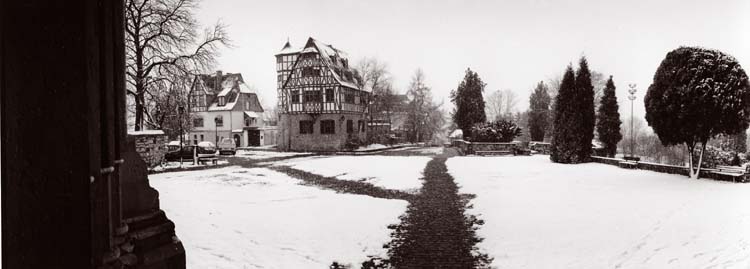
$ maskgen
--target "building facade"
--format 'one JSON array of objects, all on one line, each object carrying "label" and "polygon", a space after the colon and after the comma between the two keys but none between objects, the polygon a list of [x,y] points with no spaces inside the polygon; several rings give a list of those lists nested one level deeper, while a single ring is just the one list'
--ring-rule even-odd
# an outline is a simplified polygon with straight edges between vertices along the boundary
[{"label": "building facade", "polygon": [[302,48],[294,50],[288,41],[276,56],[278,92],[279,132],[277,143],[279,149],[289,151],[342,151],[348,141],[365,141],[367,133],[367,116],[370,93],[360,88],[355,70],[350,67],[346,54],[330,45],[324,44],[310,37]]},{"label": "building facade", "polygon": [[231,138],[237,147],[262,146],[275,143],[276,126],[267,126],[263,117],[263,110],[255,90],[246,85],[240,73],[230,73],[224,74],[218,70],[214,75],[197,75],[193,81],[189,95],[189,109],[192,120],[192,130],[187,133],[186,141],[190,144],[196,144],[202,141],[217,143],[225,138]]}]

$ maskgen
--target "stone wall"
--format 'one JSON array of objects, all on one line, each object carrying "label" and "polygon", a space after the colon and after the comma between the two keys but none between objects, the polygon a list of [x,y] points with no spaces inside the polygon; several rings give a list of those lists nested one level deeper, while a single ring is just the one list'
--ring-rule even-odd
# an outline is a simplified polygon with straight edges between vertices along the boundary
[{"label": "stone wall", "polygon": [[523,143],[500,143],[478,142],[471,142],[463,140],[452,140],[451,145],[457,149],[461,155],[467,155],[474,154],[479,151],[509,151],[512,153],[516,152],[522,149],[527,149],[529,144]]},{"label": "stone wall", "polygon": [[541,142],[530,142],[529,145],[530,149],[536,151],[541,154],[550,154],[551,152],[551,143]]},{"label": "stone wall", "polygon": [[[635,168],[663,173],[674,174],[688,176],[689,174],[689,168],[685,166],[678,166],[654,163],[646,162],[636,162]],[[700,178],[708,178],[722,181],[739,182],[743,183],[750,182],[749,175],[736,175],[716,173],[716,169],[702,168],[700,174]],[[626,160],[621,159],[600,157],[592,156],[592,160],[595,162],[611,165],[620,166],[620,163]]]},{"label": "stone wall", "polygon": [[[366,133],[358,129],[360,120],[366,124],[366,119],[363,114],[319,114],[314,117],[308,114],[281,114],[278,129],[278,133],[276,142],[278,150],[289,151],[306,151],[321,152],[340,151],[345,150],[344,145],[349,137],[357,137],[362,141],[366,141]],[[332,134],[320,134],[321,120],[334,120],[335,124],[335,132]],[[299,123],[302,120],[309,120],[314,121],[313,126],[313,133],[309,134],[300,134]],[[350,134],[347,131],[347,121],[352,119],[354,132]]]},{"label": "stone wall", "polygon": [[167,150],[166,146],[167,138],[163,132],[159,130],[148,130],[146,131],[134,131],[128,132],[128,139],[133,139],[136,147],[136,151],[149,167],[155,167],[161,163]]}]

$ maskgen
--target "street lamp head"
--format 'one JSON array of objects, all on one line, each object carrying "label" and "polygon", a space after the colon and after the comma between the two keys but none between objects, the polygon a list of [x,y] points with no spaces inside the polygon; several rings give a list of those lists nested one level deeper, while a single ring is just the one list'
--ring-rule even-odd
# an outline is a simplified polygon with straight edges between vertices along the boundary
[{"label": "street lamp head", "polygon": [[637,85],[632,83],[628,85],[630,89],[627,91],[632,95],[634,95],[637,91],[636,86]]}]

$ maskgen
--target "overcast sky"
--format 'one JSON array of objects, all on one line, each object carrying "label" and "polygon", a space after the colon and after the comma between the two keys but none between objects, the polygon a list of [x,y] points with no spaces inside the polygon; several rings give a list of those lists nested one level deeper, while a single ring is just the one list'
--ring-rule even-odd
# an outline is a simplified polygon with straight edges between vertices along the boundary
[{"label": "overcast sky", "polygon": [[443,101],[450,108],[449,92],[459,84],[467,67],[476,71],[487,84],[485,94],[495,90],[508,89],[515,91],[519,98],[518,110],[528,109],[528,97],[535,84],[561,74],[569,63],[576,65],[581,56],[586,55],[591,69],[614,77],[623,116],[629,116],[626,88],[629,83],[637,83],[639,91],[635,105],[636,115],[643,115],[643,97],[656,69],[667,52],[682,45],[699,46],[721,50],[736,57],[747,69],[750,64],[750,0],[732,0],[694,1],[690,0],[570,1],[535,0],[523,1],[411,1],[391,0],[369,1],[300,1],[203,0],[197,14],[199,21],[205,26],[220,20],[229,25],[228,31],[236,47],[223,50],[217,68],[227,72],[241,72],[247,83],[254,85],[265,99],[275,99],[276,91],[275,55],[289,38],[293,46],[301,46],[310,36],[347,52],[352,63],[363,57],[376,57],[388,64],[398,90],[404,93],[412,75],[417,68],[422,69],[437,101]]}]

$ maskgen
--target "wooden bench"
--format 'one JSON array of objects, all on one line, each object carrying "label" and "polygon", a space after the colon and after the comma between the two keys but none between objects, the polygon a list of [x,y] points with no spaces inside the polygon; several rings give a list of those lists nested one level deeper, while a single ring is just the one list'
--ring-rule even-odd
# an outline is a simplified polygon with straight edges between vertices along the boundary
[{"label": "wooden bench", "polygon": [[746,167],[748,168],[737,166],[716,166],[716,169],[718,173],[734,174],[741,175],[746,174],[750,172],[750,166]]},{"label": "wooden bench", "polygon": [[709,172],[715,174],[715,179],[727,181],[738,182],[748,182],[748,175],[750,175],[750,166],[745,167],[735,166],[717,166],[714,170]]},{"label": "wooden bench", "polygon": [[478,155],[482,156],[493,155],[503,155],[514,154],[513,150],[499,150],[497,151],[475,151],[475,154]]},{"label": "wooden bench", "polygon": [[637,168],[637,162],[633,161],[620,161],[618,165],[619,167],[629,169],[633,169]]}]

